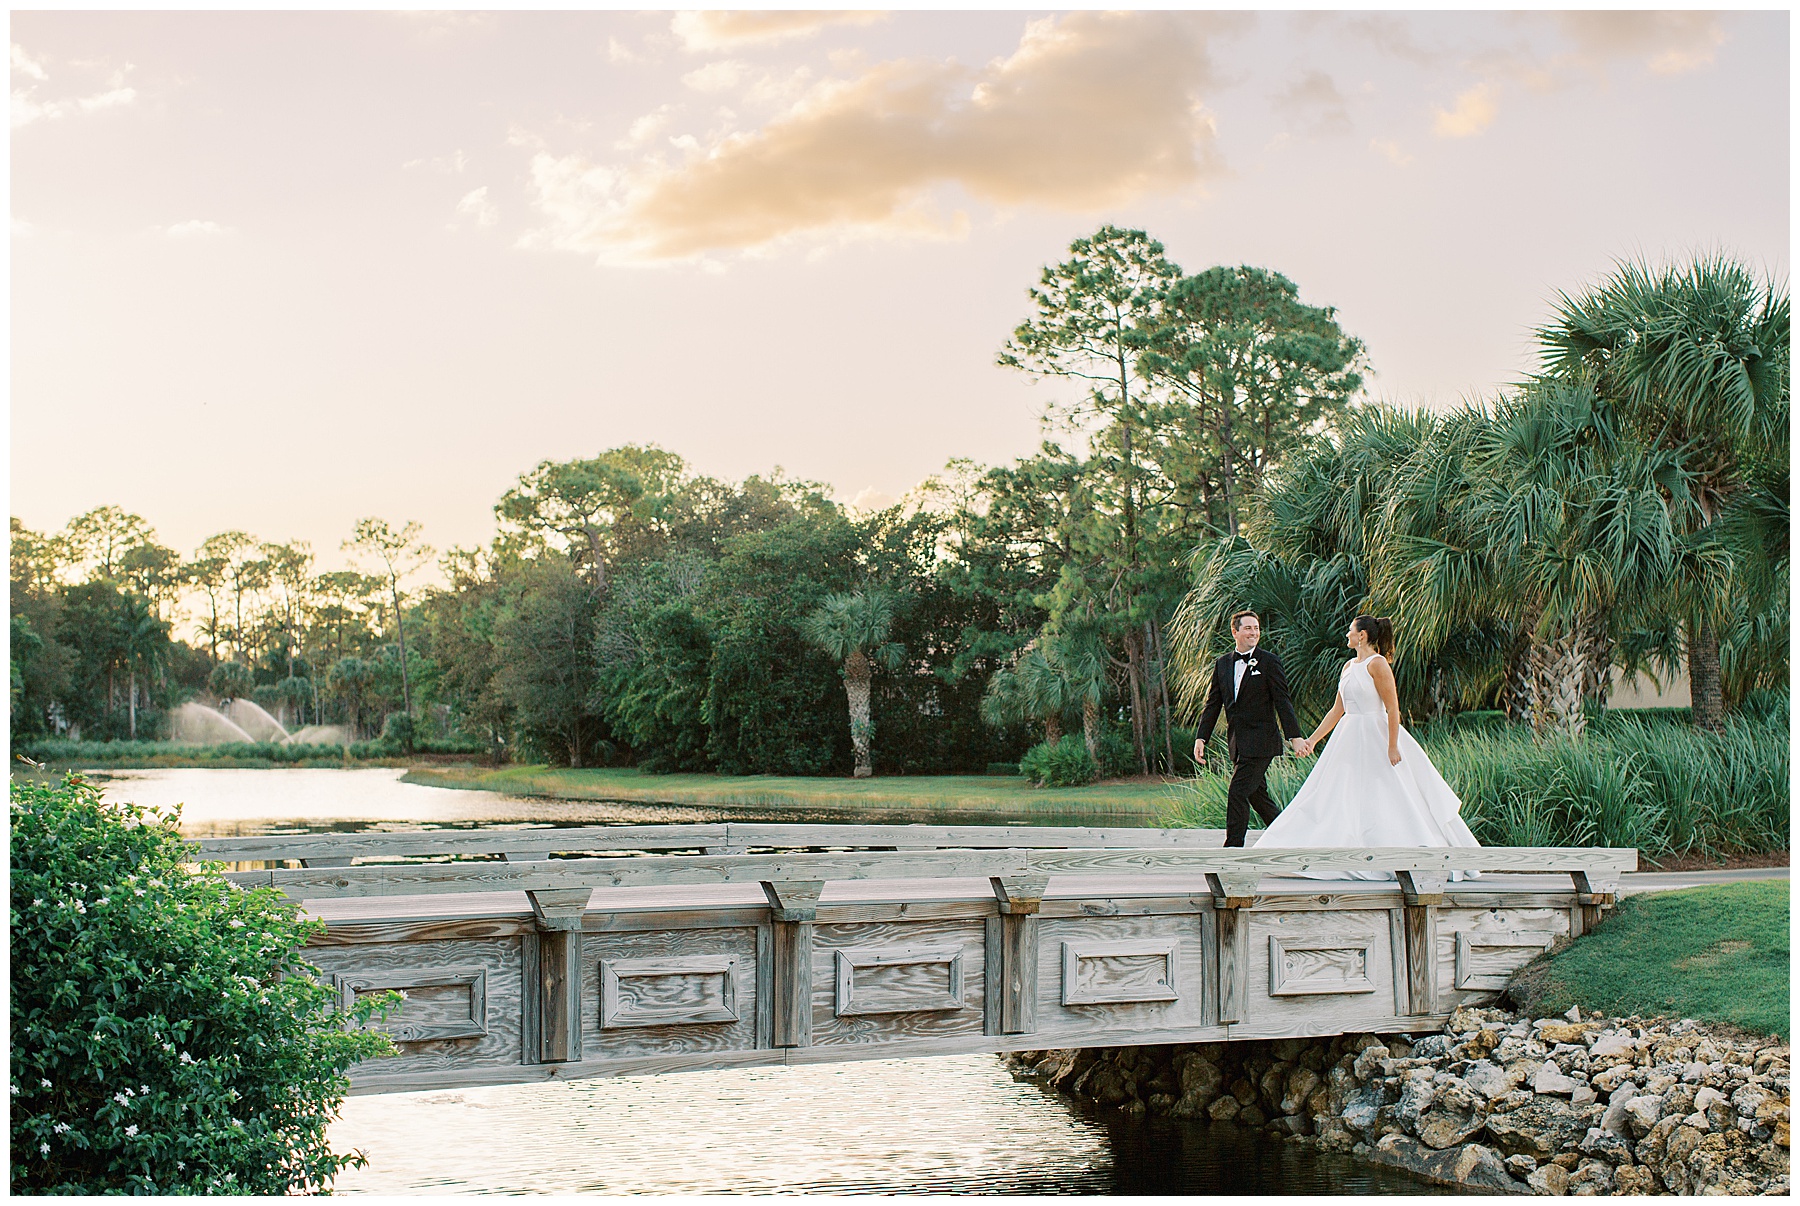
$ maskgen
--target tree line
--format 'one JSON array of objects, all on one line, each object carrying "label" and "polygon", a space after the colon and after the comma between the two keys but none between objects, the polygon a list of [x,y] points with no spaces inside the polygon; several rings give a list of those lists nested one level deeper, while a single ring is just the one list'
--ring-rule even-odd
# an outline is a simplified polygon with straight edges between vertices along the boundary
[{"label": "tree line", "polygon": [[1185,274],[1145,232],[1103,227],[1045,270],[998,363],[1064,385],[1034,454],[994,468],[956,460],[889,509],[860,515],[833,502],[826,486],[773,474],[730,483],[696,473],[674,452],[636,445],[534,467],[498,500],[493,541],[442,555],[442,587],[408,587],[432,555],[416,526],[364,520],[346,542],[360,570],[316,572],[310,549],[227,531],[180,557],[137,516],[105,506],[48,535],[12,525],[14,742],[75,727],[86,737],[155,736],[180,700],[251,697],[291,721],[476,743],[497,757],[734,773],[826,774],[970,771],[1017,760],[1033,745],[1063,746],[1095,775],[1187,769],[1183,707],[1236,606],[1257,606],[1308,707],[1328,707],[1347,617],[1374,608],[1399,620],[1403,703],[1414,719],[1496,706],[1541,728],[1574,732],[1604,697],[1612,668],[1690,666],[1701,725],[1786,675],[1786,296],[1724,260],[1658,273],[1632,268],[1560,306],[1540,335],[1545,359],[1525,386],[1445,415],[1361,403],[1366,349],[1278,272],[1240,266]]}]

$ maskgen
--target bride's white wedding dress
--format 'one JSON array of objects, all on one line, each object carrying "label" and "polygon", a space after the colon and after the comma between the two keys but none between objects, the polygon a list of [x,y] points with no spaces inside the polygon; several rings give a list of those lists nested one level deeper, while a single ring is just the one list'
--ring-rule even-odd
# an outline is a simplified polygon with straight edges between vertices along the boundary
[{"label": "bride's white wedding dress", "polygon": [[[1340,673],[1339,698],[1345,712],[1326,740],[1315,766],[1291,802],[1257,839],[1259,848],[1331,848],[1480,846],[1460,815],[1460,800],[1434,767],[1417,741],[1402,726],[1398,741],[1402,761],[1393,765],[1388,758],[1388,720],[1368,665],[1382,655],[1374,654],[1364,661],[1350,660]],[[1390,872],[1314,873],[1313,878],[1394,879]]]}]

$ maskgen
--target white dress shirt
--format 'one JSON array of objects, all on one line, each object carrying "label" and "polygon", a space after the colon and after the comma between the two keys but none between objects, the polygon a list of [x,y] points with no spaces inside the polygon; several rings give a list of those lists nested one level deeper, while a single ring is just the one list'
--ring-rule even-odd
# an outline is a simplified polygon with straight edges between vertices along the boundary
[{"label": "white dress shirt", "polygon": [[1255,657],[1256,649],[1255,647],[1237,656],[1246,660],[1236,660],[1234,676],[1234,700],[1240,691],[1243,678],[1247,671],[1248,659]]}]

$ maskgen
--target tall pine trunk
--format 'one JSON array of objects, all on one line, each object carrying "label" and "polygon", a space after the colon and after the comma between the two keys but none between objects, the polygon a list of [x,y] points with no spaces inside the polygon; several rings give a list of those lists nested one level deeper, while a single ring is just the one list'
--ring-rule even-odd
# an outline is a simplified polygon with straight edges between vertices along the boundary
[{"label": "tall pine trunk", "polygon": [[870,703],[871,665],[866,653],[859,648],[853,650],[844,662],[844,673],[855,762],[853,774],[856,778],[872,777],[870,746],[872,731]]},{"label": "tall pine trunk", "polygon": [[1082,703],[1083,733],[1086,746],[1097,772],[1101,771],[1100,742],[1101,720],[1099,703],[1090,697],[1084,697]]}]

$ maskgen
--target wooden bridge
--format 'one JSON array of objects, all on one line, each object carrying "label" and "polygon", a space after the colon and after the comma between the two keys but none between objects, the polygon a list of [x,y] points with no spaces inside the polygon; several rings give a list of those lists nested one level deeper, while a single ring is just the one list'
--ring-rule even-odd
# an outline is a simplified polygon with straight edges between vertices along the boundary
[{"label": "wooden bridge", "polygon": [[[1029,1049],[1431,1030],[1457,1005],[1490,999],[1512,972],[1558,939],[1594,926],[1637,857],[1631,849],[1221,849],[1219,830],[716,824],[217,838],[197,842],[201,858],[268,867],[229,874],[239,885],[276,887],[328,924],[307,955],[350,1004],[361,994],[398,988],[407,1000],[382,1023],[400,1052],[353,1071],[356,1093],[703,1069]],[[1395,879],[1337,880],[1329,877],[1392,871]],[[1483,871],[1481,878],[1449,883],[1453,871]]]}]

